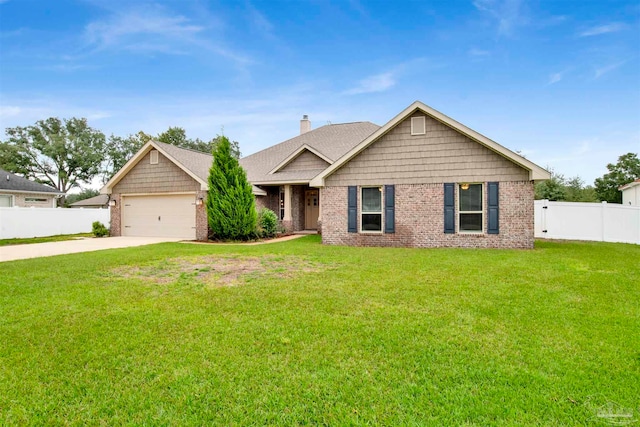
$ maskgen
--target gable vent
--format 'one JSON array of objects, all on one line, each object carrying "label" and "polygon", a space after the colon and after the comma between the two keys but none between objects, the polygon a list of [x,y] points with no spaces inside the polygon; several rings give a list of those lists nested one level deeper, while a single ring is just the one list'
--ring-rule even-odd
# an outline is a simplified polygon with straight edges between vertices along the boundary
[{"label": "gable vent", "polygon": [[151,150],[150,153],[150,164],[158,164],[158,151],[156,150]]},{"label": "gable vent", "polygon": [[422,135],[426,134],[426,121],[425,116],[421,116],[417,117],[412,117],[411,120],[411,135]]}]

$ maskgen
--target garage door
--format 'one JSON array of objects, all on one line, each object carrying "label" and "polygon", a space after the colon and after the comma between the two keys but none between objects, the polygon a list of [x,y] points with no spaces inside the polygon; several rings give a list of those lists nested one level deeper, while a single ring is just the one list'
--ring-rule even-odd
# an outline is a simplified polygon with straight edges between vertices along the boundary
[{"label": "garage door", "polygon": [[195,194],[179,195],[159,195],[149,196],[122,196],[123,209],[122,216],[123,230],[123,236],[170,237],[174,237],[192,240],[196,239],[195,208]]}]

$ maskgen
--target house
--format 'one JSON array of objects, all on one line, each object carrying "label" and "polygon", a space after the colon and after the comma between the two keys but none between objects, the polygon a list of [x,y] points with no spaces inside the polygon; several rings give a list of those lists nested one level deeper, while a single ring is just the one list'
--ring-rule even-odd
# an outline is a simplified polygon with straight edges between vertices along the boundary
[{"label": "house", "polygon": [[47,208],[56,207],[57,199],[61,197],[64,193],[61,192],[52,187],[32,181],[28,179],[0,169],[0,207],[43,207]]},{"label": "house", "polygon": [[549,172],[486,137],[428,106],[416,101],[312,179],[309,185],[320,189],[322,212],[322,235],[323,243],[362,246],[458,247],[532,248],[534,240],[534,181],[550,179]]},{"label": "house", "polygon": [[72,203],[68,206],[71,208],[107,208],[109,201],[109,195],[100,194],[100,195],[85,199]]},{"label": "house", "polygon": [[[415,102],[382,127],[369,122],[330,124],[312,130],[308,117],[304,116],[300,123],[300,135],[239,160],[252,184],[257,207],[266,207],[277,213],[283,226],[291,231],[314,230],[321,232],[324,243],[362,246],[463,247],[500,247],[529,248],[533,246],[533,182],[550,178],[548,172],[526,159],[420,102]],[[101,190],[111,198],[112,235],[165,235],[202,240],[207,238],[207,220],[203,200],[206,196],[208,169],[213,161],[209,155],[150,140]]]},{"label": "house", "polygon": [[619,190],[622,191],[622,204],[628,206],[640,206],[640,179],[636,179],[636,180],[620,187]]}]

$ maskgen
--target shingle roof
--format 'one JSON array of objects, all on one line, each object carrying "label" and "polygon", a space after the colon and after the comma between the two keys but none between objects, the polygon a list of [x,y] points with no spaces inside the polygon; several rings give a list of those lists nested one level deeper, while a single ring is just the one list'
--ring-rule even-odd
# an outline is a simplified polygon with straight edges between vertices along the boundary
[{"label": "shingle roof", "polygon": [[[208,179],[209,171],[211,167],[213,159],[213,155],[197,151],[183,148],[153,140],[153,143],[163,150],[184,167],[189,170],[206,183]],[[252,188],[254,194],[261,195],[267,194],[261,189],[253,185]]]},{"label": "shingle roof", "polygon": [[59,194],[63,194],[63,193],[52,187],[32,181],[28,179],[0,169],[0,190],[20,192],[46,193]]},{"label": "shingle roof", "polygon": [[638,185],[640,185],[640,178],[619,187],[619,190],[623,190],[634,187]]},{"label": "shingle roof", "polygon": [[106,206],[109,200],[109,195],[101,195],[103,194],[97,196],[82,200],[69,204],[73,207],[94,206]]},{"label": "shingle roof", "polygon": [[307,145],[333,161],[338,159],[379,128],[376,124],[369,122],[355,122],[351,123],[326,125],[283,142],[241,159],[240,163],[247,172],[248,180],[257,184],[269,182],[287,182],[308,181],[323,170],[287,171],[270,173],[276,166],[302,146]]}]

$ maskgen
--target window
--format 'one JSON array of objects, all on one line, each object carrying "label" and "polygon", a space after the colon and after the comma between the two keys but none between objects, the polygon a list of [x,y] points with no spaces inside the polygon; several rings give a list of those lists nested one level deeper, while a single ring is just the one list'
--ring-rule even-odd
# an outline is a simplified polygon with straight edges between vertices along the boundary
[{"label": "window", "polygon": [[483,184],[470,184],[464,183],[458,185],[459,203],[459,210],[458,208],[459,219],[458,223],[460,232],[482,233],[483,229]]},{"label": "window", "polygon": [[285,215],[285,209],[284,205],[285,201],[285,193],[284,186],[280,186],[279,198],[279,202],[280,220],[283,220]]},{"label": "window", "polygon": [[426,121],[425,116],[422,116],[418,117],[412,117],[411,120],[411,135],[422,135],[426,134]]},{"label": "window", "polygon": [[158,151],[156,150],[151,150],[150,153],[150,164],[158,164]]},{"label": "window", "polygon": [[13,199],[11,195],[0,195],[0,207],[12,207],[13,205]]},{"label": "window", "polygon": [[362,208],[361,213],[361,231],[366,232],[382,232],[382,193],[380,187],[363,187],[361,191]]},{"label": "window", "polygon": [[47,202],[48,200],[49,199],[43,198],[25,198],[25,202]]}]

